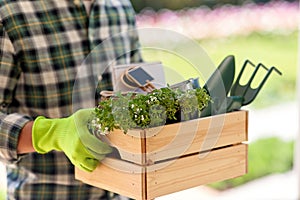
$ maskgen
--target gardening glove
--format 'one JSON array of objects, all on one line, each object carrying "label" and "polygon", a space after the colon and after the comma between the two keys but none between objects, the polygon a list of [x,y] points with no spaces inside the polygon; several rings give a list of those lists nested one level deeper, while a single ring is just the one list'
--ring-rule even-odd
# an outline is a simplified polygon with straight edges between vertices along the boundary
[{"label": "gardening glove", "polygon": [[32,130],[32,141],[34,149],[39,153],[43,154],[48,152],[52,150],[63,151],[73,164],[77,167],[83,170],[88,171],[93,171],[96,167],[99,161],[103,159],[105,155],[111,152],[112,148],[107,144],[101,141],[94,136],[90,133],[87,127],[88,120],[90,119],[94,109],[82,109],[79,110],[69,117],[65,118],[55,119],[48,119],[42,116],[37,117],[34,122]]}]

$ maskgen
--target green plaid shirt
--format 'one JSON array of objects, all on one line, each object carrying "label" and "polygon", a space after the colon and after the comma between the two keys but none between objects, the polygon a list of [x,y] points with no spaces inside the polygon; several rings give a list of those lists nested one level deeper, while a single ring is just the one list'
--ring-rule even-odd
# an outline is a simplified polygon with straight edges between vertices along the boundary
[{"label": "green plaid shirt", "polygon": [[[85,81],[91,78],[85,74],[90,70],[85,70],[81,73],[82,66],[88,67],[91,63],[83,64],[83,62],[96,47],[97,56],[92,59],[94,66],[110,66],[114,64],[125,64],[131,62],[140,62],[141,58],[138,49],[138,40],[135,28],[135,16],[129,0],[94,0],[89,16],[82,2],[77,0],[3,0],[0,3],[0,149],[0,159],[7,165],[8,195],[9,199],[99,199],[104,191],[84,184],[74,179],[74,167],[63,153],[54,151],[43,155],[35,153],[23,155],[17,155],[16,149],[19,134],[24,124],[40,115],[52,118],[58,118],[68,116],[74,112],[74,108],[80,108],[85,96],[79,93],[82,87],[74,89],[75,82],[82,83],[87,86]],[[101,81],[97,85],[110,90],[109,68],[103,71]],[[94,90],[87,87],[86,90],[90,91]],[[113,35],[113,39],[106,39]]]}]

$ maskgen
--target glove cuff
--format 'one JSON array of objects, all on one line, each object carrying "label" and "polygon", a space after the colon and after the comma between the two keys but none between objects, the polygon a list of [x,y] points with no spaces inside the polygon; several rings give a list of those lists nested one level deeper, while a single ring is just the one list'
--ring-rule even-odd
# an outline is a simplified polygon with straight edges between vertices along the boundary
[{"label": "glove cuff", "polygon": [[33,146],[36,151],[37,152],[43,154],[53,150],[63,151],[60,147],[59,142],[63,140],[63,138],[60,138],[66,134],[62,134],[65,132],[66,128],[65,126],[61,126],[59,125],[61,124],[57,122],[61,122],[66,119],[48,119],[42,116],[38,116],[35,120],[33,124],[32,131],[32,142]]}]

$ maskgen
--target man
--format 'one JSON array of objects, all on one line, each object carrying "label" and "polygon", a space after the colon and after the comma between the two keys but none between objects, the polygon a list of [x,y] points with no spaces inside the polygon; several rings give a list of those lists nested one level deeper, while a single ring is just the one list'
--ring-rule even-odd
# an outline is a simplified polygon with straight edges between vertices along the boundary
[{"label": "man", "polygon": [[[0,159],[6,164],[7,172],[7,199],[109,199],[107,192],[84,184],[74,179],[74,165],[82,170],[93,171],[99,161],[112,151],[109,146],[99,141],[97,148],[87,148],[78,135],[92,140],[91,136],[86,129],[86,120],[90,115],[91,109],[74,109],[78,108],[84,108],[84,98],[73,98],[81,96],[80,89],[73,88],[76,82],[84,83],[87,76],[78,76],[83,67],[88,66],[82,63],[95,48],[99,57],[93,65],[108,66],[112,63],[117,64],[125,64],[131,62],[140,62],[141,58],[138,50],[139,46],[135,30],[135,21],[134,12],[128,0],[96,0],[89,2],[78,0],[2,0],[0,4],[0,144]],[[109,69],[105,69],[98,86],[97,91],[103,89],[111,89]]]}]

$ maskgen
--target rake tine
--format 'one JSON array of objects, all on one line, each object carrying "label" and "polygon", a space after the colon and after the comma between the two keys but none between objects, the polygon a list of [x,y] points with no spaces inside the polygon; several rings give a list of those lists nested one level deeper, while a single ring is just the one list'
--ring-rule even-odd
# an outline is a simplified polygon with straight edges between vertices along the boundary
[{"label": "rake tine", "polygon": [[251,88],[251,84],[253,79],[249,83],[249,85],[246,91],[245,92],[243,105],[247,105],[251,103],[256,97],[262,88],[269,77],[273,71],[277,72],[280,76],[281,75],[283,74],[276,68],[274,66],[269,69],[264,66],[264,65],[260,63],[257,67],[258,70],[260,66],[267,70],[267,73],[257,88]]},{"label": "rake tine", "polygon": [[[259,63],[256,67],[251,61],[247,60],[246,60],[242,68],[240,73],[239,73],[238,77],[231,90],[231,95],[236,96],[240,96],[244,97],[244,100],[242,104],[243,106],[249,104],[254,100],[261,89],[272,72],[272,71],[276,71],[279,75],[282,75],[282,73],[276,68],[274,66],[269,69],[264,65],[261,63]],[[241,77],[248,63],[252,65],[255,69],[246,85],[241,85],[240,82]],[[267,70],[267,72],[265,76],[262,81],[257,88],[251,88],[251,85],[257,73],[260,68]]]},{"label": "rake tine", "polygon": [[260,63],[260,64],[255,67],[255,69],[252,74],[247,84],[246,83],[245,91],[243,93],[244,98],[245,96],[245,101],[243,102],[247,101],[246,97],[249,89],[250,89],[254,90],[251,88],[251,85],[256,75],[259,70],[260,67],[262,67],[267,70],[269,70],[265,67],[264,66],[264,65]]},{"label": "rake tine", "polygon": [[244,72],[247,65],[249,64],[254,67],[257,66],[250,61],[251,60],[246,60],[243,65],[241,69],[240,73],[239,73],[237,78],[231,89],[230,94],[232,96],[244,96],[244,95],[246,91],[249,86],[248,87],[249,83],[249,82],[245,85],[241,85],[240,82],[240,80]]}]

